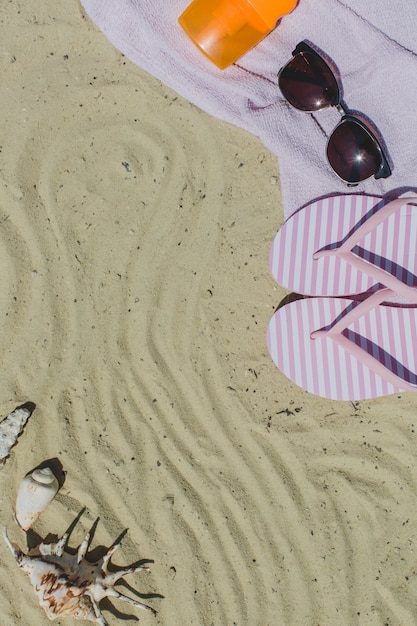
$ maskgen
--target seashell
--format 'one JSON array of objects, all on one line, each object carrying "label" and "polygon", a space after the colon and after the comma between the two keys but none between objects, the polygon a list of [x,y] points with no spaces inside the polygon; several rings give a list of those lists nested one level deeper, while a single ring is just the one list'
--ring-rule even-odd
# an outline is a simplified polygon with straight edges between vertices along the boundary
[{"label": "seashell", "polygon": [[17,495],[15,517],[18,524],[23,530],[27,531],[56,495],[59,489],[59,484],[57,479],[51,468],[47,466],[42,468],[37,468],[25,476],[22,481]]},{"label": "seashell", "polygon": [[27,405],[23,406],[17,408],[4,419],[0,424],[0,469],[4,464],[6,459],[9,455],[11,449],[15,444],[27,421],[33,410],[30,410],[28,402]]},{"label": "seashell", "polygon": [[7,535],[7,529],[3,527],[3,536],[18,565],[29,577],[40,604],[44,609],[49,619],[53,620],[59,617],[69,617],[95,622],[103,626],[108,625],[99,608],[100,601],[106,597],[117,598],[139,608],[156,613],[153,608],[122,594],[115,589],[115,583],[125,575],[143,571],[150,572],[149,568],[141,566],[130,567],[113,572],[108,572],[108,565],[111,557],[121,543],[114,544],[98,562],[91,562],[85,559],[90,542],[91,530],[87,534],[74,555],[65,550],[69,533],[65,533],[56,543],[48,544],[42,543],[25,554],[18,545],[10,541]]}]

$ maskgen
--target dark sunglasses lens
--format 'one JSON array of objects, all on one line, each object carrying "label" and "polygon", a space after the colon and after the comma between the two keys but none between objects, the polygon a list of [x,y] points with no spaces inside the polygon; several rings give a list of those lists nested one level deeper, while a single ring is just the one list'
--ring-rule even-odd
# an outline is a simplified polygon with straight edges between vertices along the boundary
[{"label": "dark sunglasses lens", "polygon": [[300,52],[283,68],[279,74],[279,86],[285,98],[291,105],[300,110],[307,111],[315,111],[339,103],[339,89],[335,78],[329,67],[318,55],[308,52]]},{"label": "dark sunglasses lens", "polygon": [[339,177],[345,181],[354,184],[364,180],[376,174],[380,168],[382,159],[380,149],[376,141],[370,133],[360,124],[353,120],[342,120],[330,137],[327,146],[327,157],[330,164]]}]

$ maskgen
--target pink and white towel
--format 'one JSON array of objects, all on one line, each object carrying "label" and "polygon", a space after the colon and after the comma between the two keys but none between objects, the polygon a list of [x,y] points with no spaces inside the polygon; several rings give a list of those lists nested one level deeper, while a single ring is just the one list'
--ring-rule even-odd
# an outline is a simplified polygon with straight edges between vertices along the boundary
[{"label": "pink and white towel", "polygon": [[343,98],[350,110],[359,111],[371,119],[383,137],[393,170],[392,176],[378,181],[371,179],[360,184],[354,191],[380,195],[397,195],[400,191],[417,192],[417,132],[415,98],[417,79],[417,3],[412,0],[385,2],[378,0],[300,0],[295,10],[283,18],[277,28],[255,48],[226,70],[218,70],[191,42],[176,21],[191,0],[81,0],[87,13],[114,45],[132,61],[208,113],[245,129],[258,136],[269,149],[277,155],[286,217],[311,200],[332,193],[348,192],[346,185],[337,178],[327,163],[325,153],[327,137],[341,118],[335,108],[308,114],[293,109],[283,98],[277,85],[277,72],[289,59],[296,44],[306,38],[329,56],[338,68],[343,89]]}]

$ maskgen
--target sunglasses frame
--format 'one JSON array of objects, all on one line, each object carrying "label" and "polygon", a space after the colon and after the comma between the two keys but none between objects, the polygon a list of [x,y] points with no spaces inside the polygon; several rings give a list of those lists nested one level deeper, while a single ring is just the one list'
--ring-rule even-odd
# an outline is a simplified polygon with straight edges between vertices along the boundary
[{"label": "sunglasses frame", "polygon": [[[328,138],[327,147],[333,134],[343,123],[348,122],[358,125],[371,138],[380,158],[380,164],[378,170],[370,176],[357,182],[351,182],[341,177],[336,171],[328,160],[330,166],[339,179],[351,186],[355,186],[373,176],[376,179],[389,177],[392,173],[388,160],[379,141],[369,126],[356,116],[349,113],[342,104],[341,92],[338,81],[333,71],[324,58],[304,41],[301,41],[295,48],[292,53],[293,58],[284,65],[280,70],[278,74],[278,84],[287,102],[296,109],[304,112],[311,113],[331,107],[336,107],[342,118],[332,131]],[[325,65],[333,79],[336,90],[335,96],[329,103],[315,109],[301,109],[292,104],[286,97],[280,85],[280,78],[283,73],[290,65],[295,57],[304,53],[311,55]]]}]

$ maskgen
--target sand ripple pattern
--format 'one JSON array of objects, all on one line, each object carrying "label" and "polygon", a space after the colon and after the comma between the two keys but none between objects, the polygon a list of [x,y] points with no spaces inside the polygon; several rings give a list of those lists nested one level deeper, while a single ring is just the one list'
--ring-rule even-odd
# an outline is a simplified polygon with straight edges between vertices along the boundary
[{"label": "sand ripple pattern", "polygon": [[[277,372],[266,351],[265,330],[274,309],[285,295],[269,277],[267,252],[282,218],[275,160],[256,139],[205,115],[120,56],[83,15],[76,1],[60,7],[49,1],[31,11],[29,4],[9,3],[1,26],[2,44],[0,211],[2,414],[27,399],[38,404],[29,427],[0,476],[2,491],[2,520],[22,542],[10,514],[19,477],[44,459],[58,457],[68,475],[63,490],[35,527],[40,536],[62,533],[84,505],[88,509],[72,542],[74,547],[92,519],[101,517],[94,543],[109,545],[124,528],[130,528],[117,564],[146,558],[154,560],[151,576],[127,581],[158,609],[158,616],[139,615],[141,624],[217,626],[308,626],[416,624],[416,507],[415,400],[409,396],[354,404],[329,402],[304,394]],[[2,625],[49,624],[27,583],[7,556],[4,545],[0,564]],[[125,614],[118,603],[105,616],[114,625]]]}]

